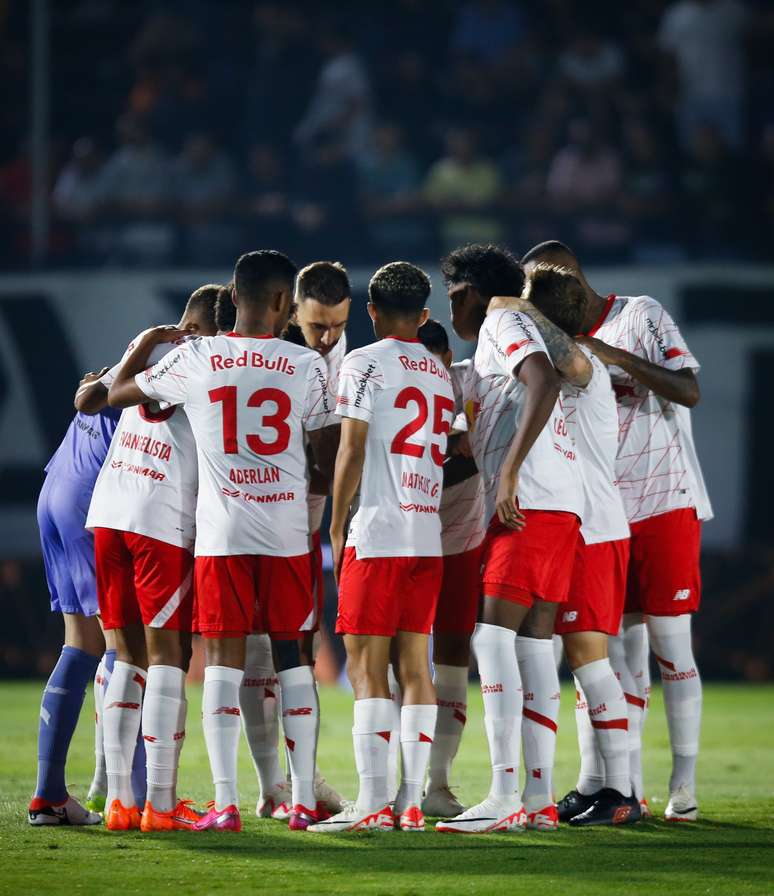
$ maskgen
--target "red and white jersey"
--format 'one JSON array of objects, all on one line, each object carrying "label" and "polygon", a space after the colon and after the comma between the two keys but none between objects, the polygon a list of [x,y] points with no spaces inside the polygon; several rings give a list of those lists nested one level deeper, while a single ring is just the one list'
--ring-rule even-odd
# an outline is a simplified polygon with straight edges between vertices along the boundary
[{"label": "red and white jersey", "polygon": [[618,445],[618,419],[615,397],[608,372],[604,364],[585,347],[580,348],[591,362],[593,371],[590,382],[582,389],[563,382],[560,400],[570,436],[576,448],[583,486],[584,502],[581,531],[585,545],[629,538],[629,528],[621,495],[616,483],[615,464]]},{"label": "red and white jersey", "polygon": [[[456,554],[471,550],[479,546],[484,539],[486,527],[484,516],[484,497],[480,473],[450,487],[444,487],[439,511],[442,529],[442,548],[444,556]],[[468,426],[463,407],[463,396],[464,380],[472,368],[472,359],[452,364],[450,371],[455,400],[455,418],[451,429],[457,431],[467,431]]]},{"label": "red and white jersey", "polygon": [[352,352],[345,358],[340,373],[337,414],[369,423],[365,460],[356,509],[350,524],[347,546],[354,547],[358,557],[441,556],[441,525],[438,513],[443,484],[443,466],[447,445],[447,437],[454,415],[454,399],[450,376],[443,364],[429,353],[419,341],[388,338]]},{"label": "red and white jersey", "polygon": [[[328,384],[328,391],[332,402],[335,402],[338,391],[339,378],[341,366],[347,350],[346,333],[343,333],[339,341],[327,355],[321,357],[327,366]],[[309,494],[309,528],[311,534],[320,530],[328,496]]]},{"label": "red and white jersey", "polygon": [[[531,354],[538,352],[548,353],[537,328],[531,318],[523,313],[497,309],[488,314],[480,331],[471,374],[465,379],[464,394],[466,415],[469,421],[473,454],[482,476],[485,498],[485,512],[487,523],[495,516],[496,496],[501,468],[519,425],[527,389],[512,373]],[[574,446],[569,436],[559,401],[557,401],[550,418],[523,462],[519,473],[518,498],[520,508],[571,512],[582,518],[583,504],[582,484]]]},{"label": "red and white jersey", "polygon": [[[618,404],[619,434],[616,475],[630,523],[680,508],[694,507],[700,520],[712,518],[712,511],[693,440],[689,409],[661,398],[614,365],[610,373]],[[675,323],[659,302],[649,296],[629,297],[610,296],[598,322],[589,334],[612,346],[623,349],[669,370],[699,369],[699,364],[689,350]]]},{"label": "red and white jersey", "polygon": [[197,556],[261,555],[294,557],[309,551],[308,508],[308,473],[304,433],[335,423],[328,393],[325,364],[317,353],[270,336],[253,338],[232,334],[196,339],[181,345],[158,363],[136,377],[136,383],[149,398],[184,407],[196,440],[199,474],[195,552]]},{"label": "red and white jersey", "polygon": [[[160,409],[154,402],[123,410],[106,458],[95,485],[86,522],[86,528],[102,527],[139,534],[191,550],[194,544],[197,485],[196,446],[189,422],[183,410],[172,408]],[[149,361],[154,364],[188,341],[184,339],[176,344],[162,343],[152,350]],[[101,382],[108,387],[142,333],[130,344],[122,360],[101,378]]]}]

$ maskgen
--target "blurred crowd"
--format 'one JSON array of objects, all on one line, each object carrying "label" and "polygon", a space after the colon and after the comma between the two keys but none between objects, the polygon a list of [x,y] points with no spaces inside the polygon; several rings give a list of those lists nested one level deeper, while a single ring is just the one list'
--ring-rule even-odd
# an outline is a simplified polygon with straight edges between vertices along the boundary
[{"label": "blurred crowd", "polygon": [[[216,264],[230,262],[239,247],[272,244],[301,257],[345,256],[349,263],[402,255],[429,258],[462,241],[504,240],[519,248],[549,236],[562,238],[593,262],[774,257],[774,9],[766,0],[632,0],[628,4],[566,0],[387,0],[355,4],[182,0],[73,0],[51,4],[51,264]],[[28,11],[25,4],[3,4],[0,13],[0,65],[6,98],[0,110],[0,257],[4,267],[26,264],[31,187],[29,138]]]}]

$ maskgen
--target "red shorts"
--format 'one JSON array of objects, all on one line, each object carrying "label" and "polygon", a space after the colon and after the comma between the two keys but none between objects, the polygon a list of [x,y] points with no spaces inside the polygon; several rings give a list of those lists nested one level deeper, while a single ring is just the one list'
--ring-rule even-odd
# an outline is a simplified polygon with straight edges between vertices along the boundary
[{"label": "red shorts", "polygon": [[398,630],[426,634],[431,631],[443,573],[442,557],[356,558],[355,548],[345,548],[339,583],[338,613],[336,631],[340,634],[384,636],[393,637]]},{"label": "red shorts", "polygon": [[700,559],[701,524],[693,508],[684,508],[665,513],[631,524],[631,546],[625,607],[624,612],[639,612],[659,616],[674,616],[694,612],[699,608],[701,594]]},{"label": "red shorts", "polygon": [[317,606],[317,618],[314,630],[319,628],[320,621],[323,617],[325,598],[325,589],[320,531],[312,533],[312,555],[313,591]]},{"label": "red shorts", "polygon": [[193,596],[193,555],[184,548],[139,534],[106,528],[94,528],[95,560],[98,602],[104,628],[108,630],[139,623],[155,628],[191,632]]},{"label": "red shorts", "polygon": [[618,634],[624,605],[629,547],[629,538],[587,545],[579,535],[576,549],[571,582],[567,601],[557,615],[555,629],[557,634],[593,631],[603,632],[613,636]]},{"label": "red shorts", "polygon": [[531,606],[535,599],[563,604],[567,599],[580,523],[579,518],[569,511],[521,510],[526,519],[526,527],[518,532],[503,526],[496,517],[490,523],[484,544],[483,559],[483,595]]},{"label": "red shorts", "polygon": [[433,625],[433,632],[440,633],[471,635],[475,627],[481,593],[481,564],[483,544],[471,550],[443,557],[443,571],[442,582]]},{"label": "red shorts", "polygon": [[195,558],[195,576],[196,592],[195,609],[196,629],[205,637],[216,638],[237,637],[255,632],[267,633],[279,640],[295,639],[305,632],[314,630],[317,623],[317,606],[313,592],[313,556],[309,553],[290,557],[280,557],[259,555],[199,556]]}]

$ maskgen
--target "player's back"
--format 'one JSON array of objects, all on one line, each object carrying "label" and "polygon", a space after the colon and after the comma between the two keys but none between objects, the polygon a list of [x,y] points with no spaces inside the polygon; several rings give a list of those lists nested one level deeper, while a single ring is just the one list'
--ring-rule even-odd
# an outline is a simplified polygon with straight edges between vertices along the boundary
[{"label": "player's back", "polygon": [[342,415],[364,420],[369,423],[365,462],[361,481],[357,513],[353,519],[347,544],[356,547],[358,557],[403,556],[441,556],[439,508],[443,483],[443,467],[448,433],[454,413],[454,400],[449,373],[438,359],[434,358],[419,341],[388,338],[348,354],[341,371],[338,400]]},{"label": "player's back", "polygon": [[294,556],[308,552],[307,465],[305,449],[305,428],[319,428],[319,419],[330,414],[325,364],[315,352],[270,336],[257,338],[229,335],[204,338],[187,345],[180,373],[186,377],[184,406],[196,439],[199,467],[196,555],[204,556],[259,554]]},{"label": "player's back", "polygon": [[586,348],[582,348],[592,366],[592,376],[585,388],[579,389],[566,382],[562,384],[561,403],[569,434],[575,445],[583,485],[584,503],[581,531],[586,544],[622,539],[628,537],[629,531],[621,495],[616,484],[615,463],[618,444],[618,421],[616,404],[609,374],[601,361]]},{"label": "player's back", "polygon": [[77,411],[60,445],[45,467],[46,473],[53,473],[82,481],[92,487],[106,458],[115,431],[121,416],[121,411],[110,407],[106,407],[101,411],[91,416]]},{"label": "player's back", "polygon": [[[108,453],[96,483],[87,521],[88,528],[102,527],[137,533],[191,550],[194,541],[197,476],[194,439],[188,419],[181,409],[173,407],[162,409],[152,401],[123,411]],[[160,361],[176,348],[175,344],[163,343],[155,347],[149,358],[150,365]],[[106,378],[114,376],[121,364],[114,367]],[[127,354],[140,337],[130,344]]]}]

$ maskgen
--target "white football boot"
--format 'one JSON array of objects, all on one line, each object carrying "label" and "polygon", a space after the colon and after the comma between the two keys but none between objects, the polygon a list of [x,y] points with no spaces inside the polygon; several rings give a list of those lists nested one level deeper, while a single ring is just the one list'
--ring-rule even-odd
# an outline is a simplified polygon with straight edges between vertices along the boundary
[{"label": "white football boot", "polygon": [[257,804],[255,814],[259,819],[270,818],[286,822],[289,818],[292,807],[292,789],[289,783],[282,781],[276,784],[266,795],[262,794]]},{"label": "white football boot", "polygon": [[394,819],[392,808],[388,805],[376,810],[363,809],[353,804],[346,804],[342,811],[328,819],[309,826],[306,830],[313,833],[330,833],[374,831],[392,831],[394,827]]},{"label": "white football boot", "polygon": [[88,810],[72,797],[68,796],[67,800],[58,806],[47,802],[43,805],[37,805],[37,801],[33,800],[28,811],[28,821],[31,826],[55,826],[66,825],[70,826],[93,825],[102,824],[102,815]]},{"label": "white football boot", "polygon": [[436,824],[436,830],[440,832],[459,833],[525,832],[527,821],[527,816],[519,796],[513,797],[503,797],[489,796],[482,802],[470,808],[456,817]]},{"label": "white football boot", "polygon": [[423,799],[421,807],[423,812],[426,816],[432,816],[444,818],[451,818],[461,814],[466,810],[448,786],[435,789],[426,793]]},{"label": "white football boot", "polygon": [[675,822],[690,822],[698,820],[698,806],[695,795],[686,785],[680,785],[677,790],[671,793],[669,801],[664,814],[665,820]]}]

